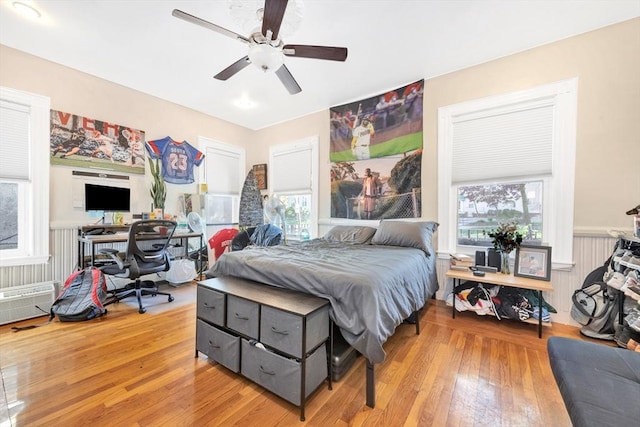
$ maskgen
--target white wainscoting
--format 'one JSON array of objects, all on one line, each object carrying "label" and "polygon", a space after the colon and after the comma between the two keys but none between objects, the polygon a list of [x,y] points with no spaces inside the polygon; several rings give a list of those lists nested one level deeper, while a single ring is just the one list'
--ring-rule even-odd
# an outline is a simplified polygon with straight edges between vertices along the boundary
[{"label": "white wainscoting", "polygon": [[73,228],[63,228],[51,229],[49,232],[49,238],[51,254],[48,264],[42,264],[23,266],[4,267],[0,268],[0,288],[15,286],[25,285],[42,282],[52,281],[59,285],[74,271],[77,258],[77,228]]},{"label": "white wainscoting", "polygon": [[[557,309],[558,313],[552,316],[552,321],[559,323],[577,325],[570,317],[571,297],[575,289],[580,288],[586,275],[598,266],[604,263],[611,253],[616,241],[613,237],[606,236],[574,236],[574,253],[575,267],[570,271],[552,271],[551,278],[555,291],[544,295],[545,300]],[[16,286],[49,281],[53,281],[60,284],[75,270],[77,262],[77,227],[54,229],[50,231],[51,258],[48,264],[0,268],[0,287]],[[442,259],[437,261],[438,278],[441,290],[437,294],[437,299],[442,299],[451,290],[451,283],[445,279],[445,274],[448,268],[448,260]]]}]

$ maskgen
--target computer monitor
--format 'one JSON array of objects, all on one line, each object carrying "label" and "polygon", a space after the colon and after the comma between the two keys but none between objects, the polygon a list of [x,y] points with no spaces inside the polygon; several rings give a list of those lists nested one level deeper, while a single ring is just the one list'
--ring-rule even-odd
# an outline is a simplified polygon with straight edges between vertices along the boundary
[{"label": "computer monitor", "polygon": [[105,186],[85,183],[85,211],[97,211],[120,212],[129,212],[131,203],[130,190],[129,188]]}]

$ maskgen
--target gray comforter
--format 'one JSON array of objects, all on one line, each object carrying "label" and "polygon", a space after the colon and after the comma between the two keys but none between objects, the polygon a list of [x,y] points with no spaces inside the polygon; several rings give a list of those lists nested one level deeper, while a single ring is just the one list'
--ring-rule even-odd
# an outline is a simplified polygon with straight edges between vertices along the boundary
[{"label": "gray comforter", "polygon": [[348,342],[373,363],[381,363],[386,357],[382,346],[394,332],[396,327],[414,311],[422,308],[438,288],[434,255],[428,256],[422,250],[404,247],[329,242],[319,238],[310,241],[267,247],[248,247],[241,251],[230,252],[221,256],[209,272],[213,276],[234,276],[309,293],[329,300],[331,305],[331,316]]}]

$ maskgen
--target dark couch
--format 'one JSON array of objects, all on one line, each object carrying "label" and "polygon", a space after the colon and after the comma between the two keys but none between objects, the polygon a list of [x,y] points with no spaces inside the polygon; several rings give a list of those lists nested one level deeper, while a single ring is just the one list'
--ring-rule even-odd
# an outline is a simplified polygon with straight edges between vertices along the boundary
[{"label": "dark couch", "polygon": [[640,425],[640,353],[607,345],[560,337],[549,337],[548,342],[548,351],[551,367],[573,425],[577,427],[586,426],[627,426]]}]

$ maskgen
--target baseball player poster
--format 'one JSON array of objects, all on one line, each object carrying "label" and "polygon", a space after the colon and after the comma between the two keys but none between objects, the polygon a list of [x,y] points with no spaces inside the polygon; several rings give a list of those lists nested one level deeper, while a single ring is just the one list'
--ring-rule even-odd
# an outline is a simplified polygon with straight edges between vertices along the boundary
[{"label": "baseball player poster", "polygon": [[377,220],[382,219],[420,217],[421,209],[421,161],[423,142],[423,79],[372,97],[330,108],[331,217],[341,218]]},{"label": "baseball player poster", "polygon": [[145,132],[128,127],[55,110],[50,110],[50,142],[51,164],[83,168],[107,170],[126,173],[145,174]]}]

